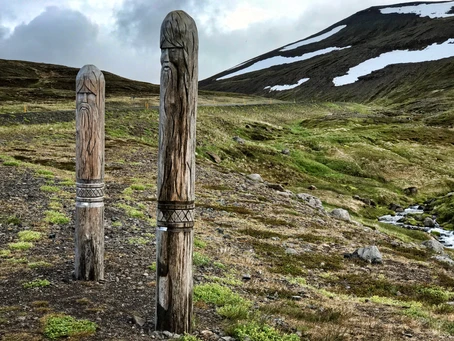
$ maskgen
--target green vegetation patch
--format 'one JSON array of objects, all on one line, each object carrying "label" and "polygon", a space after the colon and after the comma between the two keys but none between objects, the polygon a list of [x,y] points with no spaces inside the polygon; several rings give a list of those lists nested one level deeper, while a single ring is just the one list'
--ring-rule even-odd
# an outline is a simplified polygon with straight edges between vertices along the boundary
[{"label": "green vegetation patch", "polygon": [[24,242],[20,241],[22,242],[9,243],[8,245],[10,249],[15,250],[27,250],[33,247],[33,243],[29,242]]},{"label": "green vegetation patch", "polygon": [[118,204],[117,206],[120,208],[124,209],[127,215],[132,218],[141,218],[141,219],[145,218],[145,213],[142,211],[136,209],[126,204]]},{"label": "green vegetation patch", "polygon": [[201,253],[195,251],[194,253],[193,251],[193,265],[198,266],[206,266],[213,262],[212,261],[211,258]]},{"label": "green vegetation patch", "polygon": [[261,323],[254,321],[240,324],[235,328],[233,333],[236,338],[241,341],[299,341],[300,337],[295,334],[286,334],[281,332],[277,330],[273,327],[266,324]]},{"label": "green vegetation patch", "polygon": [[207,243],[204,241],[200,239],[196,238],[194,238],[194,245],[195,247],[203,249],[204,248],[207,246]]},{"label": "green vegetation patch", "polygon": [[18,234],[19,240],[25,242],[29,242],[36,241],[40,239],[42,235],[41,232],[26,230],[24,231],[20,231]]},{"label": "green vegetation patch", "polygon": [[3,162],[3,165],[6,166],[16,167],[20,165],[20,162],[18,161],[7,161]]},{"label": "green vegetation patch", "polygon": [[40,268],[51,267],[52,265],[53,264],[43,261],[37,261],[35,262],[28,262],[28,267],[32,269]]},{"label": "green vegetation patch", "polygon": [[44,336],[52,340],[64,337],[85,336],[89,336],[94,334],[97,327],[96,323],[92,322],[88,320],[77,320],[71,316],[63,315],[47,315],[43,320],[43,332]]},{"label": "green vegetation patch", "polygon": [[2,249],[0,251],[0,258],[7,258],[11,256],[11,251],[12,250]]},{"label": "green vegetation patch", "polygon": [[64,214],[60,212],[52,210],[47,210],[49,211],[45,211],[45,221],[52,224],[66,224],[70,222],[70,219]]},{"label": "green vegetation patch", "polygon": [[40,190],[46,192],[52,192],[54,193],[59,191],[60,190],[58,186],[44,185],[40,187]]},{"label": "green vegetation patch", "polygon": [[46,279],[37,279],[32,281],[24,283],[23,284],[22,286],[27,289],[42,287],[45,287],[50,285],[50,282]]}]

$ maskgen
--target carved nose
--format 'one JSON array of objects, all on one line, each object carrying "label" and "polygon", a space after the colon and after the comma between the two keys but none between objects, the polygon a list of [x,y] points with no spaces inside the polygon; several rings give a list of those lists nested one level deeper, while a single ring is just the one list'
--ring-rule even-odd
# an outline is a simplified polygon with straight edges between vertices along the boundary
[{"label": "carved nose", "polygon": [[86,103],[87,103],[87,93],[84,93],[83,96],[83,102]]}]

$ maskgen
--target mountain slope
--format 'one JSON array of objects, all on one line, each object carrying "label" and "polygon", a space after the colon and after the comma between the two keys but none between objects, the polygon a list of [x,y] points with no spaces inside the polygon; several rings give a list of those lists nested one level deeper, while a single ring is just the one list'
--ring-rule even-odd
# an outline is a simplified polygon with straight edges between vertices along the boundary
[{"label": "mountain slope", "polygon": [[[0,59],[0,100],[12,101],[19,100],[25,100],[30,101],[31,98],[41,99],[50,97],[53,99],[73,99],[75,95],[75,80],[79,69],[65,66],[24,61],[8,60]],[[159,94],[159,86],[144,82],[135,81],[121,77],[107,71],[103,71],[106,81],[106,95],[109,96],[134,94],[134,96],[155,94]]]},{"label": "mountain slope", "polygon": [[[384,104],[392,104],[396,103],[426,108],[428,103],[433,109],[442,109],[454,96],[453,82],[454,70],[453,60],[454,52],[454,30],[454,1],[441,3],[416,3],[388,6],[372,7],[357,13],[304,40],[273,50],[211,77],[200,82],[201,89],[265,95],[285,99],[307,100],[311,99],[345,101],[380,101]],[[359,78],[356,82],[353,77],[342,77],[355,71],[355,67],[369,71],[378,68],[375,72],[359,72]],[[411,61],[411,63],[395,64],[400,61]]]}]

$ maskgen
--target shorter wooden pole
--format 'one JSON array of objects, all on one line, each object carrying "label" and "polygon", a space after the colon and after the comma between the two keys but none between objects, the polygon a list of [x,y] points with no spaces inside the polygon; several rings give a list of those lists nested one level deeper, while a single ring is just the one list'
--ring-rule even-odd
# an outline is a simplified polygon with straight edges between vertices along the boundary
[{"label": "shorter wooden pole", "polygon": [[104,77],[100,70],[93,65],[85,65],[79,72],[76,78],[76,215],[75,238],[75,278],[83,280],[104,280],[104,274],[104,153],[105,82]]}]

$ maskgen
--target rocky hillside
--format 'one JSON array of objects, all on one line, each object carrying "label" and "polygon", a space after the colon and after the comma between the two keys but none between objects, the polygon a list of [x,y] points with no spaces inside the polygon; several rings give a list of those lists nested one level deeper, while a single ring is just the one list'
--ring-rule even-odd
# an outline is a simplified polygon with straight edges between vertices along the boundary
[{"label": "rocky hillside", "polygon": [[454,1],[449,2],[425,3],[420,2],[368,8],[349,17],[308,38],[292,43],[251,59],[202,81],[200,85],[201,89],[256,94],[290,100],[375,101],[381,104],[396,104],[414,109],[442,109],[448,106],[449,100],[453,98],[454,52]]},{"label": "rocky hillside", "polygon": [[[75,95],[75,79],[79,69],[60,65],[11,60],[0,59],[0,101],[28,101],[33,98],[38,100],[52,98],[52,100],[63,99],[73,99]],[[109,96],[133,94],[136,96],[155,94],[159,94],[159,86],[144,82],[135,81],[118,76],[109,72],[103,71],[106,81],[106,95]]]}]

